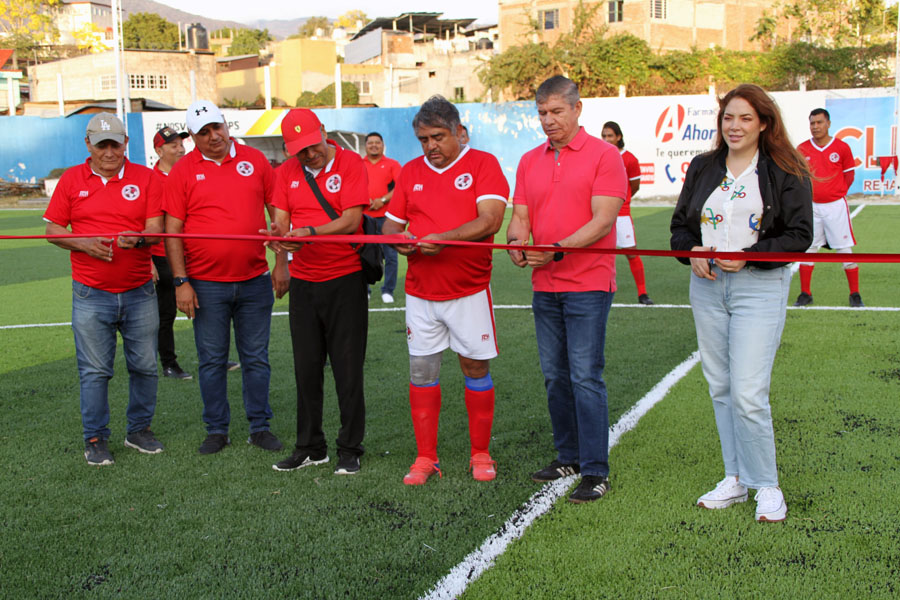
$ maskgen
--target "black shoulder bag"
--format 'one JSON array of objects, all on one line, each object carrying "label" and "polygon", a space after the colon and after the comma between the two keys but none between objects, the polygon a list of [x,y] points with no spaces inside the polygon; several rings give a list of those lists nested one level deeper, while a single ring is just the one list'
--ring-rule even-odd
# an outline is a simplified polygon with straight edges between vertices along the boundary
[{"label": "black shoulder bag", "polygon": [[[381,245],[376,243],[368,243],[364,244],[350,244],[359,256],[365,282],[370,285],[375,283],[381,279],[383,275],[382,252]],[[338,215],[332,206],[326,201],[313,176],[308,170],[304,168],[305,179],[323,209],[332,221],[338,218]],[[363,234],[368,235],[377,235],[375,219],[365,214],[362,216],[363,222]]]}]

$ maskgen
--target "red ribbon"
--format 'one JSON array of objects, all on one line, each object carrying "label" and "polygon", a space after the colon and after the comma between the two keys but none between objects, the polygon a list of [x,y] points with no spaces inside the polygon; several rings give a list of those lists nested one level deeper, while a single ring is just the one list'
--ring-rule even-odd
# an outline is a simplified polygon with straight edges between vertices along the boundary
[{"label": "red ribbon", "polygon": [[[311,243],[345,243],[416,244],[421,241],[448,246],[475,247],[508,250],[529,250],[534,251],[618,255],[628,255],[735,260],[766,262],[808,262],[841,263],[851,261],[857,263],[900,263],[900,254],[894,253],[801,253],[681,251],[641,249],[635,248],[619,249],[562,247],[550,245],[533,245],[529,246],[453,240],[420,240],[399,234],[385,235],[336,235],[293,237],[277,237],[264,235],[159,233],[148,237],[194,239],[212,239],[242,241],[273,241]],[[89,238],[97,237],[114,238],[124,234],[117,233],[33,235],[14,236],[10,235],[0,235],[0,240]]]}]

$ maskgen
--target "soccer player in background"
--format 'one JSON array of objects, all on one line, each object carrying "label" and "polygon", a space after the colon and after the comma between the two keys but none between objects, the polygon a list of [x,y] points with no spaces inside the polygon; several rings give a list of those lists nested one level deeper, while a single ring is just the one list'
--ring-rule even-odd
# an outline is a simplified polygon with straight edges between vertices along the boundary
[{"label": "soccer player in background", "polygon": [[[816,253],[821,247],[826,245],[839,253],[851,254],[855,243],[846,195],[854,179],[855,161],[850,148],[846,143],[829,135],[830,115],[824,108],[817,108],[810,112],[809,125],[812,138],[798,145],[798,151],[806,158],[813,176],[813,198],[814,230],[813,241],[807,252]],[[851,307],[864,307],[859,291],[859,268],[855,262],[844,262],[843,266],[849,287],[849,303]],[[799,269],[801,285],[801,291],[793,306],[805,306],[812,303],[811,282],[814,263],[801,263]]]}]

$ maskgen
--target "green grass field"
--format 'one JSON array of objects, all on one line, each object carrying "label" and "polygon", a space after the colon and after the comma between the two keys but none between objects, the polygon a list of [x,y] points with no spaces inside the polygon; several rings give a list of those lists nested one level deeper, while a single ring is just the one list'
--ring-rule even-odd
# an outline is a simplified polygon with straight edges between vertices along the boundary
[{"label": "green grass field", "polygon": [[[166,446],[164,454],[148,457],[122,447],[127,378],[120,351],[111,385],[113,468],[89,468],[83,459],[73,339],[69,326],[0,329],[2,500],[0,504],[0,597],[416,598],[423,595],[540,489],[527,475],[554,457],[530,309],[497,309],[500,355],[491,365],[498,396],[491,455],[498,461],[498,479],[491,484],[475,483],[467,473],[468,441],[461,377],[455,358],[447,352],[442,377],[444,400],[439,447],[445,477],[413,490],[400,482],[416,453],[407,402],[407,359],[402,311],[371,311],[366,378],[368,421],[363,471],[356,477],[334,477],[334,463],[283,474],[270,469],[277,456],[247,445],[247,426],[240,404],[240,372],[231,374],[232,446],[212,457],[196,453],[204,436],[198,383],[161,379],[154,430]],[[561,500],[464,593],[466,598],[524,598],[897,597],[900,574],[900,510],[893,495],[900,485],[900,347],[900,312],[791,310],[776,363],[772,399],[781,481],[791,513],[783,524],[755,524],[752,501],[721,512],[694,508],[695,499],[723,476],[712,411],[700,369],[695,367],[611,452],[612,492],[600,502],[576,507]],[[690,309],[617,306],[612,311],[606,347],[611,422],[615,421],[697,348]],[[71,287],[67,252],[40,241],[0,241],[0,326],[70,321]],[[287,316],[274,316],[271,342],[273,429],[289,446],[294,438],[295,399]],[[898,252],[899,206],[868,206],[854,221],[860,252]],[[649,293],[658,303],[686,305],[688,270],[673,259],[645,258]],[[869,307],[897,306],[898,265],[862,265],[860,292]],[[498,253],[492,286],[496,305],[530,305],[530,278]],[[641,208],[634,211],[640,248],[668,248],[669,208]],[[846,282],[838,264],[821,264],[812,279],[816,306],[847,305]],[[5,211],[0,213],[1,234],[40,233],[44,228],[38,211]],[[197,374],[190,323],[176,322],[176,345],[183,368]],[[635,304],[636,291],[625,261],[620,257],[618,303]],[[326,435],[334,440],[338,418],[333,388],[326,373]],[[384,308],[373,293],[372,308]],[[285,299],[274,310],[287,311]]]}]

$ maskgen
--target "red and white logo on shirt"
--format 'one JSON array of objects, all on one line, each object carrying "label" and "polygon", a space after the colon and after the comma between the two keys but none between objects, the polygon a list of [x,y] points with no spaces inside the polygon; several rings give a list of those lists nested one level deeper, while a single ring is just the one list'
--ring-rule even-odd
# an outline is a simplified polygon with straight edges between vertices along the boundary
[{"label": "red and white logo on shirt", "polygon": [[252,175],[254,172],[254,168],[253,164],[248,161],[239,161],[236,166],[236,171],[241,175],[246,177]]},{"label": "red and white logo on shirt", "polygon": [[341,184],[342,182],[340,174],[335,174],[326,179],[326,189],[331,193],[338,193],[341,189]]},{"label": "red and white logo on shirt", "polygon": [[121,193],[123,198],[129,201],[133,201],[137,200],[140,196],[140,188],[136,185],[130,184],[123,187]]},{"label": "red and white logo on shirt", "polygon": [[454,186],[459,190],[465,190],[472,186],[473,178],[471,174],[467,172],[460,175],[456,178],[454,182]]},{"label": "red and white logo on shirt", "polygon": [[840,160],[840,155],[836,152],[831,152],[829,156],[829,160],[833,163],[838,163]]},{"label": "red and white logo on shirt", "polygon": [[290,186],[291,189],[295,189],[299,188],[299,180],[292,180]]}]

